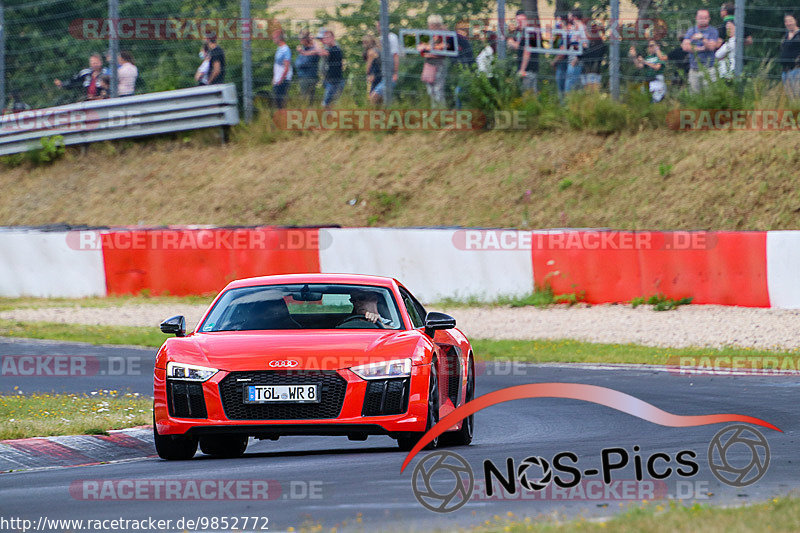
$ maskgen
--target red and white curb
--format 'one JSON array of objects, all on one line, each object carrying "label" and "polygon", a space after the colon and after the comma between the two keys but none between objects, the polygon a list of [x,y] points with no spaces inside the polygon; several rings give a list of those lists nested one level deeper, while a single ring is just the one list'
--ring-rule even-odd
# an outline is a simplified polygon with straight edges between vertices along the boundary
[{"label": "red and white curb", "polygon": [[78,435],[28,438],[0,441],[0,472],[56,467],[85,466],[153,456],[156,454],[153,441],[152,426],[144,426],[129,429],[108,431],[109,435]]}]

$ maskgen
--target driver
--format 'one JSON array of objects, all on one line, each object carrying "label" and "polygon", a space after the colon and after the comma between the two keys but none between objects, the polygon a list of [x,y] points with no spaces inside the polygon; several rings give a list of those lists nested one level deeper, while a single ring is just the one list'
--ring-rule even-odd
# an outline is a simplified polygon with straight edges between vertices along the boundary
[{"label": "driver", "polygon": [[381,317],[378,308],[379,295],[375,292],[371,291],[359,291],[351,294],[350,301],[353,305],[352,315],[365,317],[366,319],[374,324],[380,321],[383,323],[386,320]]}]

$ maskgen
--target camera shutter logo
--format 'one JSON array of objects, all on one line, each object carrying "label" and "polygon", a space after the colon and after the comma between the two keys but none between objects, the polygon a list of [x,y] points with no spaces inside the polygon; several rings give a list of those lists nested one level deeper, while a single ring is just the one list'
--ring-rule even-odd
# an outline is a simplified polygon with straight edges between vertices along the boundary
[{"label": "camera shutter logo", "polygon": [[[758,430],[746,425],[732,425],[721,430],[713,437],[708,450],[708,462],[714,476],[723,483],[735,487],[743,487],[751,485],[761,479],[768,470],[770,459],[770,452],[769,445],[765,437]],[[745,452],[741,460],[735,456],[741,452]],[[749,454],[744,450],[749,449]]]},{"label": "camera shutter logo", "polygon": [[[541,491],[549,485],[552,479],[552,471],[549,463],[544,458],[536,456],[531,456],[522,461],[518,468],[517,476],[521,486],[530,491]],[[531,466],[537,466],[541,471],[541,477],[537,479],[528,477],[528,471]]]},{"label": "camera shutter logo", "polygon": [[[460,508],[468,502],[474,489],[474,475],[470,466],[464,458],[454,452],[446,451],[438,451],[428,455],[417,464],[412,474],[412,489],[416,498],[423,506],[432,511],[442,513],[452,512]],[[433,477],[439,474],[435,481]]]}]

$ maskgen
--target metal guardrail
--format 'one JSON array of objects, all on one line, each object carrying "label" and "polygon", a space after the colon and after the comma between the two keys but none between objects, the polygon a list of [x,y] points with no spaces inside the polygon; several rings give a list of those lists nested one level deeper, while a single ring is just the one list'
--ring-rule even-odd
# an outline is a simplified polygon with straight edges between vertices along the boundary
[{"label": "metal guardrail", "polygon": [[151,135],[196,129],[234,125],[239,123],[238,105],[235,84],[225,84],[199,87],[78,103],[55,107],[22,111],[0,116],[0,155],[19,153],[41,146],[40,138],[61,135],[65,145],[70,145]]}]

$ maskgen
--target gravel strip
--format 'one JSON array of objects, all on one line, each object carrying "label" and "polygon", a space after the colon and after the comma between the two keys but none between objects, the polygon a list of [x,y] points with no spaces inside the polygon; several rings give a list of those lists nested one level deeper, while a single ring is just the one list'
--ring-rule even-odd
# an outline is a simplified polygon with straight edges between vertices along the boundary
[{"label": "gravel strip", "polygon": [[[623,305],[603,305],[599,306],[557,306],[545,309],[497,307],[475,308],[457,308],[444,310],[456,318],[460,329],[473,338],[512,339],[569,339],[605,343],[631,343],[663,347],[718,347],[733,346],[766,349],[800,349],[800,310],[783,310],[712,306],[682,306],[673,311],[655,312],[648,305],[635,308]],[[99,325],[155,327],[165,318],[180,314],[186,316],[188,329],[193,329],[207,308],[203,305],[137,304],[103,308],[81,307],[26,309],[0,312],[0,319],[28,322],[50,322]]]}]

